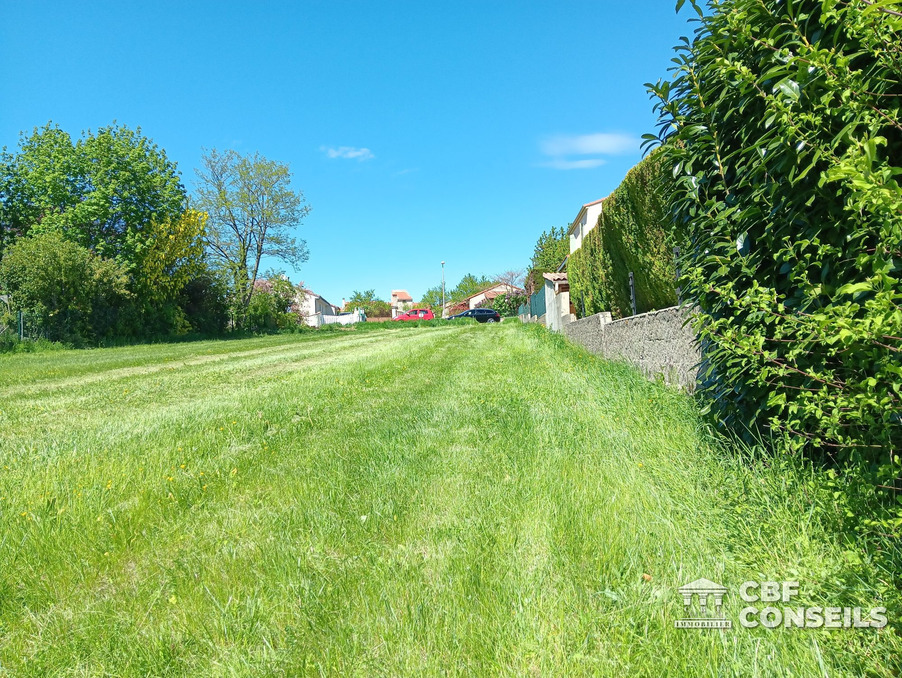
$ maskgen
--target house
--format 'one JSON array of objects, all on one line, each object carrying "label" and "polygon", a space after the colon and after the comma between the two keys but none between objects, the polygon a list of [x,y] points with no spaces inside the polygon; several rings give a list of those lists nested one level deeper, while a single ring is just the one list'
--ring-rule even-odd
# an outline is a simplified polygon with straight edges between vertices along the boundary
[{"label": "house", "polygon": [[413,308],[414,306],[413,300],[410,294],[406,290],[400,289],[391,291],[391,299],[390,303],[392,319]]},{"label": "house", "polygon": [[569,231],[569,252],[572,254],[581,247],[584,238],[597,224],[598,219],[602,212],[602,206],[604,198],[583,205],[571,225]]},{"label": "house", "polygon": [[507,283],[495,283],[489,287],[467,297],[459,302],[446,304],[443,317],[486,305],[499,296],[506,294],[515,294],[524,295],[525,291],[523,289]]},{"label": "house", "polygon": [[337,315],[340,313],[340,309],[330,303],[321,296],[310,290],[302,290],[296,301],[296,305],[298,309],[298,313],[303,317],[306,324],[315,327],[320,326],[321,322],[317,320],[316,316]]}]

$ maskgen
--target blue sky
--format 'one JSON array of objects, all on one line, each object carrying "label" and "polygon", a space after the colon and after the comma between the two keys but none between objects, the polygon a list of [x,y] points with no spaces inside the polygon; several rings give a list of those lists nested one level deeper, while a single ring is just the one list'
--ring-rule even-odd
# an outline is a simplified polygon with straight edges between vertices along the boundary
[{"label": "blue sky", "polygon": [[491,275],[526,267],[539,233],[552,226],[568,225],[582,204],[607,195],[641,157],[638,137],[654,128],[654,117],[643,84],[665,76],[676,40],[691,31],[687,12],[676,15],[673,0],[518,1],[298,0],[293,1],[63,2],[0,0],[0,146],[16,147],[19,132],[52,121],[74,135],[115,122],[141,128],[175,160],[190,191],[203,148],[230,148],[287,162],[313,210],[298,232],[308,243],[310,260],[290,276],[336,303],[356,290],[373,288],[386,300],[392,288],[407,288],[415,298],[440,281],[442,259],[450,287],[466,273]]}]

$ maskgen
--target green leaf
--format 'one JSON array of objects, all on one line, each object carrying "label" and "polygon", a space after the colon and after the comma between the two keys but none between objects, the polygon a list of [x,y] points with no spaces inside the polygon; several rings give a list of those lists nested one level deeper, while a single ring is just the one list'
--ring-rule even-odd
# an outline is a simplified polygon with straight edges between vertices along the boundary
[{"label": "green leaf", "polygon": [[860,282],[858,283],[852,283],[841,286],[837,291],[840,294],[854,294],[872,290],[873,288],[871,282]]},{"label": "green leaf", "polygon": [[798,101],[800,96],[800,89],[798,84],[792,79],[787,78],[782,80],[775,85],[774,92],[779,91],[794,101]]}]

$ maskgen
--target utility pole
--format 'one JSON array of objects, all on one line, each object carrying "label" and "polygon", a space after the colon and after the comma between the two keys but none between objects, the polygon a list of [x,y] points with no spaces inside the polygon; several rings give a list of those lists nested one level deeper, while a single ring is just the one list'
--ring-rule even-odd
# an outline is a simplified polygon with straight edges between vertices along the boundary
[{"label": "utility pole", "polygon": [[441,315],[440,317],[444,318],[445,308],[445,274],[444,269],[445,265],[445,261],[441,261],[442,271],[442,304]]}]

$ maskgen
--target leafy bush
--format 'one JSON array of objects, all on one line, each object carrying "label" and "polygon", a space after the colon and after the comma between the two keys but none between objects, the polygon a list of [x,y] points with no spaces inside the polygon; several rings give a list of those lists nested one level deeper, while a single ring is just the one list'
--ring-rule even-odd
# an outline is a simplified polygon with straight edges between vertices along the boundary
[{"label": "leafy bush", "polygon": [[628,273],[634,273],[637,313],[673,306],[677,302],[673,248],[677,241],[671,225],[670,205],[673,187],[671,167],[664,152],[657,150],[631,169],[620,185],[604,202],[597,226],[584,237],[581,248],[572,254],[568,262],[568,274],[571,301],[583,316],[609,310],[615,318],[632,314]]},{"label": "leafy bush", "polygon": [[818,0],[721,0],[710,3],[693,41],[679,47],[674,79],[651,86],[659,101],[662,139],[678,180],[675,204],[676,219],[685,223],[693,246],[686,251],[684,285],[700,310],[697,323],[706,356],[702,393],[717,421],[749,438],[759,429],[785,447],[842,460],[867,460],[888,484],[900,474],[897,451],[902,445],[902,192],[897,176],[902,175],[902,60],[902,17],[885,2]]},{"label": "leafy bush", "polygon": [[48,331],[70,333],[79,340],[91,341],[117,338],[158,337],[168,334],[183,336],[194,329],[189,313],[182,305],[187,284],[203,267],[207,214],[186,207],[187,197],[176,167],[157,146],[140,132],[114,125],[84,134],[76,141],[58,127],[50,124],[22,137],[17,154],[0,153],[0,252],[19,238],[54,232],[107,260],[113,260],[127,276],[128,302],[122,297],[116,305],[93,304],[89,323],[82,306],[55,313]]},{"label": "leafy bush", "polygon": [[204,335],[216,335],[224,332],[228,322],[228,284],[221,276],[210,270],[203,268],[187,281],[182,291],[179,304],[184,311],[185,315],[193,330]]},{"label": "leafy bush", "polygon": [[11,331],[0,332],[0,354],[9,353],[31,353],[65,349],[70,347],[70,345],[57,342],[53,342],[46,339],[40,338],[32,340],[28,339],[20,341],[17,334]]},{"label": "leafy bush", "polygon": [[258,279],[245,316],[244,327],[253,332],[272,331],[290,328],[300,323],[301,319],[294,307],[296,296],[300,290],[289,282],[283,275],[271,275],[268,279]]},{"label": "leafy bush", "polygon": [[526,303],[528,297],[524,295],[514,294],[502,294],[495,298],[491,303],[491,307],[501,315],[507,317],[516,316],[520,305]]},{"label": "leafy bush", "polygon": [[362,292],[355,289],[348,302],[346,302],[343,310],[347,311],[351,311],[357,308],[361,309],[369,317],[391,317],[391,305],[377,297],[373,288]]},{"label": "leafy bush", "polygon": [[113,261],[101,258],[82,246],[67,240],[59,233],[47,233],[20,239],[6,249],[0,267],[0,285],[9,294],[13,309],[23,311],[37,318],[43,334],[48,340],[81,342],[98,340],[116,334],[119,321],[119,310],[129,303],[128,278],[123,268]]}]

